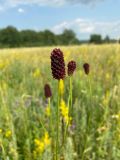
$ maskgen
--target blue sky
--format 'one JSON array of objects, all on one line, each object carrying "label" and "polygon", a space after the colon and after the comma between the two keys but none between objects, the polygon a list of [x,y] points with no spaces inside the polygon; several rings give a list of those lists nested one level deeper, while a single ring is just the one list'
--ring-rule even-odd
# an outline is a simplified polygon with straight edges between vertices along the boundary
[{"label": "blue sky", "polygon": [[0,28],[7,27],[5,26],[12,25],[16,27],[21,30],[22,29],[30,29],[41,30],[48,29],[52,31],[57,34],[61,33],[64,29],[73,29],[77,35],[78,38],[83,39],[87,39],[91,33],[99,33],[103,35],[103,37],[107,35],[110,35],[110,37],[115,38],[120,38],[120,0],[0,0]]}]

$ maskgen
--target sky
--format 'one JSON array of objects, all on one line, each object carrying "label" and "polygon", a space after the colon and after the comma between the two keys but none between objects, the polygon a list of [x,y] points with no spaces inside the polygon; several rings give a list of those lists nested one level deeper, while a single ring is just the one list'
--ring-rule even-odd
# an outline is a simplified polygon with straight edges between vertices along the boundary
[{"label": "sky", "polygon": [[57,34],[58,34],[62,33],[64,29],[73,29],[79,39],[88,39],[90,35],[94,33],[99,34],[101,34],[104,38],[107,34],[108,35],[112,38],[120,38],[120,0],[0,0],[0,28],[3,28],[9,25],[15,26],[16,27],[20,30],[25,29],[33,29],[38,31],[48,29]]}]

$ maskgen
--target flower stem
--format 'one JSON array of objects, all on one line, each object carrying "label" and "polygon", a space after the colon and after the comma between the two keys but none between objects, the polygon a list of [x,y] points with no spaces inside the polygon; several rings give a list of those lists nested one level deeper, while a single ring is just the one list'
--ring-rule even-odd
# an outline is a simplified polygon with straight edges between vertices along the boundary
[{"label": "flower stem", "polygon": [[[72,78],[70,75],[70,79],[69,84],[70,85],[69,90],[70,88],[69,92],[68,103],[69,117],[72,117],[73,115],[73,104],[72,91],[72,87],[73,89],[72,84]],[[64,143],[66,140],[68,132],[69,123],[69,121],[67,125],[66,123],[65,129],[64,138]]]},{"label": "flower stem", "polygon": [[72,100],[73,102],[72,95],[72,76],[70,76],[70,116],[72,116],[73,110],[73,105],[72,102],[73,104]]},{"label": "flower stem", "polygon": [[55,154],[54,149],[54,142],[53,137],[54,139],[54,132],[53,128],[52,124],[53,126],[52,115],[53,117],[52,112],[51,104],[51,100],[52,99],[48,98],[48,106],[50,110],[49,124],[50,129],[49,127],[50,131],[52,140],[51,150],[52,148],[53,156],[53,160],[56,159],[54,157],[55,155],[54,152]]},{"label": "flower stem", "polygon": [[57,106],[57,119],[56,132],[57,130],[56,139],[56,160],[58,160],[59,144],[59,121],[60,117],[59,110],[59,105],[60,101],[59,103],[60,99],[59,88],[59,82],[61,81],[58,81],[58,93]]},{"label": "flower stem", "polygon": [[50,110],[50,114],[49,121],[50,119],[49,124],[49,128],[51,132],[52,130],[52,117],[51,113],[52,115],[51,110],[51,101],[49,97],[48,99],[48,107]]},{"label": "flower stem", "polygon": [[[91,79],[90,76],[87,76],[88,80],[88,85],[89,89],[88,87],[89,93],[89,98],[90,102],[89,100],[90,107],[89,105],[90,109],[90,111],[88,108],[87,115],[87,131],[86,131],[88,135],[89,133],[91,128],[90,127],[92,126],[93,112],[93,106],[92,93]],[[84,150],[82,156],[82,160],[86,159],[85,158],[85,152],[84,152],[87,146],[88,138],[86,134],[85,146],[84,144]]]}]

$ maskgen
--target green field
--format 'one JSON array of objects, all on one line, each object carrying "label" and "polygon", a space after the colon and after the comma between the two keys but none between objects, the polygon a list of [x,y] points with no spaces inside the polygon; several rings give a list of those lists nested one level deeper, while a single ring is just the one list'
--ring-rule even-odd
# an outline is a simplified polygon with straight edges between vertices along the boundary
[{"label": "green field", "polygon": [[[58,104],[61,105],[58,101],[58,81],[53,78],[51,72],[50,55],[54,47],[10,49],[6,49],[0,50],[0,159],[3,160],[120,160],[120,45],[116,44],[112,45],[87,45],[63,47],[59,47],[63,52],[66,65],[71,60],[75,60],[77,65],[76,70],[72,77],[72,116],[67,118],[71,119],[69,123],[67,123],[65,117],[67,113],[64,116],[64,112],[68,112],[70,95],[71,94],[69,84],[70,77],[66,76],[64,80],[63,110],[59,106],[59,123],[57,123],[57,108]],[[44,95],[44,86],[47,82],[51,86],[52,96],[49,104]],[[83,65],[86,62],[90,64],[90,71],[89,75],[84,74]],[[57,155],[56,156],[57,126],[59,130],[59,134]]]}]

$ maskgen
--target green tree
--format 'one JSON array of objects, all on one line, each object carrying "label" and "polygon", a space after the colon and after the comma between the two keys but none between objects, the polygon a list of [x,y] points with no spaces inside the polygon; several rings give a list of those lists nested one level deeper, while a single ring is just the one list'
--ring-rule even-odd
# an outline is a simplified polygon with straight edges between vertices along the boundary
[{"label": "green tree", "polygon": [[92,34],[90,37],[89,43],[90,41],[90,43],[101,44],[102,43],[102,39],[101,35],[97,34]]},{"label": "green tree", "polygon": [[76,37],[76,36],[75,32],[71,30],[65,29],[63,33],[61,34],[60,41],[63,43],[61,44],[67,45],[79,43],[79,41]]},{"label": "green tree", "polygon": [[76,37],[76,33],[75,35],[74,31],[66,29],[64,31],[62,34],[57,35],[52,32],[48,30],[43,31],[39,31],[29,30],[31,29],[19,31],[14,27],[13,26],[9,26],[5,28],[0,30],[0,47],[16,47],[25,46],[29,47],[38,46],[43,46],[60,45],[65,45],[80,44],[80,42]]},{"label": "green tree", "polygon": [[50,45],[55,45],[56,43],[56,37],[54,33],[48,30],[44,30],[46,31],[40,32],[38,33],[39,39],[40,46],[41,45],[45,45],[43,46],[47,45],[49,46]]},{"label": "green tree", "polygon": [[20,32],[22,40],[22,44],[25,46],[37,46],[39,42],[39,37],[37,32],[32,30],[23,30]]},{"label": "green tree", "polygon": [[0,32],[0,43],[2,46],[11,47],[16,47],[20,46],[21,42],[21,37],[18,30],[14,27],[13,26],[9,26],[4,29],[1,29]]},{"label": "green tree", "polygon": [[110,39],[108,35],[104,38],[104,43],[110,43]]}]

